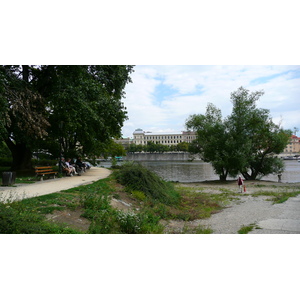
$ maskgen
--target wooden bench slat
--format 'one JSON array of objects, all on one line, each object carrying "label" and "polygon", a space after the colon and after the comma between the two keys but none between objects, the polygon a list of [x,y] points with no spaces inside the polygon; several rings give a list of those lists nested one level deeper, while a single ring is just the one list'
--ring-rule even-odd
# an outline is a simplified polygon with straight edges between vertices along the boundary
[{"label": "wooden bench slat", "polygon": [[47,168],[50,169],[48,168],[52,169],[52,167],[50,166],[45,166],[41,167],[38,166],[34,168],[37,169],[45,169]]},{"label": "wooden bench slat", "polygon": [[49,175],[54,174],[54,179],[55,177],[55,175],[59,172],[54,171],[52,167],[50,166],[46,166],[42,167],[35,167],[35,170],[36,176],[41,176],[41,180],[43,180],[43,176],[45,175]]}]

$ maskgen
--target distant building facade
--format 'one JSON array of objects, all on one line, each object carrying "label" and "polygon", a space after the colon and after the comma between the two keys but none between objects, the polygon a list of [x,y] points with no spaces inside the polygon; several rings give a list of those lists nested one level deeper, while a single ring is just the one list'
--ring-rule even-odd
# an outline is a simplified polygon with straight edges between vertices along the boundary
[{"label": "distant building facade", "polygon": [[288,144],[284,150],[285,155],[286,154],[288,153],[290,154],[295,153],[299,153],[300,151],[300,138],[295,135],[292,135]]},{"label": "distant building facade", "polygon": [[179,133],[165,133],[159,132],[161,133],[146,132],[139,128],[140,129],[136,129],[133,133],[133,143],[137,145],[147,145],[148,142],[152,142],[156,144],[161,144],[170,146],[172,145],[176,145],[182,142],[185,142],[190,143],[194,140],[196,139],[197,135],[195,132],[189,131],[183,131]]}]

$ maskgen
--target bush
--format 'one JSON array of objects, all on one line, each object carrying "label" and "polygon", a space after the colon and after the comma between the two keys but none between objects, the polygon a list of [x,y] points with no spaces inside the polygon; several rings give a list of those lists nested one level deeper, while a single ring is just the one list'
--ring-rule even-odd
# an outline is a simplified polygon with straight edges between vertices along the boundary
[{"label": "bush", "polygon": [[12,163],[12,158],[2,157],[0,157],[0,166],[5,167],[11,167]]},{"label": "bush", "polygon": [[111,206],[107,195],[99,195],[91,194],[86,196],[81,200],[85,211],[82,216],[92,221],[88,232],[94,234],[103,234],[124,233],[128,234],[147,233],[160,233],[163,231],[163,227],[159,223],[160,218],[150,213],[143,212],[143,213],[126,212],[118,211]]},{"label": "bush", "polygon": [[58,160],[48,159],[42,159],[36,160],[38,159],[32,159],[32,165],[35,166],[54,166],[58,164],[59,162]]},{"label": "bush", "polygon": [[132,192],[133,191],[138,191],[143,192],[146,197],[155,202],[163,203],[168,205],[173,204],[177,204],[179,200],[180,196],[175,190],[173,185],[170,183],[165,181],[153,172],[139,164],[134,162],[132,163],[125,163],[120,170],[116,171],[116,177],[117,181],[126,187],[128,191]]},{"label": "bush", "polygon": [[70,233],[78,233],[77,231],[67,228],[61,225],[54,224],[46,222],[45,218],[41,215],[30,210],[26,211],[22,209],[18,209],[18,205],[9,204],[5,204],[0,202],[0,234],[47,234]]}]

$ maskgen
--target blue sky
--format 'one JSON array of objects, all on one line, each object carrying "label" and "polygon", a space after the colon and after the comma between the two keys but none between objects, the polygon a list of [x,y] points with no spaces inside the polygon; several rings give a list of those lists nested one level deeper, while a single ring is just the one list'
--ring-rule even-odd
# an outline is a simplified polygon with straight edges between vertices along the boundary
[{"label": "blue sky", "polygon": [[260,99],[256,106],[270,110],[270,114],[274,122],[281,125],[284,129],[300,128],[300,65],[245,65],[168,65],[137,65],[131,77],[133,82],[128,84],[126,88],[126,96],[124,103],[127,108],[129,120],[125,122],[122,132],[124,137],[132,137],[133,131],[137,128],[141,128],[146,131],[161,132],[177,132],[185,129],[184,125],[187,118],[192,114],[205,114],[207,104],[211,102],[221,109],[224,118],[231,113],[232,107],[230,99],[230,94],[241,86],[252,91],[264,90],[265,94]]}]

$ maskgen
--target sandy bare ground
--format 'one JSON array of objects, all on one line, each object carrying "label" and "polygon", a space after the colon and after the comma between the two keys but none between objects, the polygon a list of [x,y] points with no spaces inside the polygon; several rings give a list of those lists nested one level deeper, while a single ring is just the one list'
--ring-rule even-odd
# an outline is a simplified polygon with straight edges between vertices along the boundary
[{"label": "sandy bare ground", "polygon": [[34,197],[53,193],[68,189],[82,185],[89,184],[95,181],[105,178],[111,174],[110,170],[103,168],[92,167],[80,176],[65,177],[61,178],[49,179],[30,184],[19,184],[12,187],[6,187],[0,186],[0,201],[7,201],[8,199],[11,201],[19,201],[26,198]]}]

